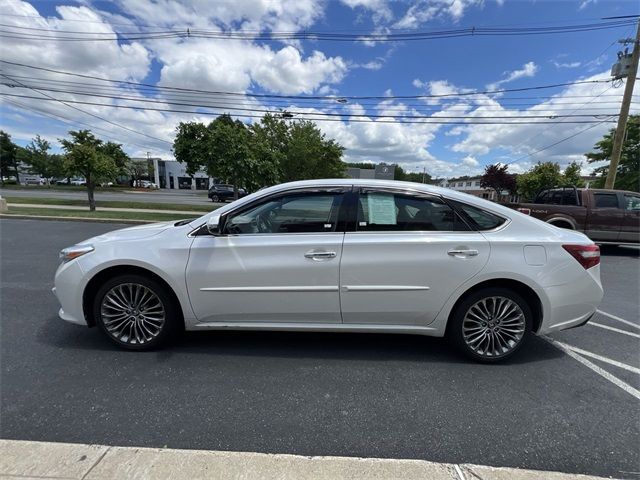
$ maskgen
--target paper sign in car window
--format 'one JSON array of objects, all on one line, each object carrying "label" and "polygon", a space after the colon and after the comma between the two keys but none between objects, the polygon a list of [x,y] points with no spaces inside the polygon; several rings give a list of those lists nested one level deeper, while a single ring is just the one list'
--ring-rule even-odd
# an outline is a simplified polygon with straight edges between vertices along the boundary
[{"label": "paper sign in car window", "polygon": [[393,194],[368,194],[367,198],[369,219],[369,224],[386,225],[395,225],[397,222],[396,211],[396,207]]}]

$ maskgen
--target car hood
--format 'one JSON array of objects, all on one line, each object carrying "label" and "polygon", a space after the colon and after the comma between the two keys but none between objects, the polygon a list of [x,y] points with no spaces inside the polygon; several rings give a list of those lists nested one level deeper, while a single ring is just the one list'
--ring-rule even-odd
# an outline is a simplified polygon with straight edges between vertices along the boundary
[{"label": "car hood", "polygon": [[149,224],[135,226],[109,232],[89,239],[81,243],[100,243],[118,241],[134,240],[146,238],[156,235],[173,226],[177,222],[173,221],[164,222]]}]

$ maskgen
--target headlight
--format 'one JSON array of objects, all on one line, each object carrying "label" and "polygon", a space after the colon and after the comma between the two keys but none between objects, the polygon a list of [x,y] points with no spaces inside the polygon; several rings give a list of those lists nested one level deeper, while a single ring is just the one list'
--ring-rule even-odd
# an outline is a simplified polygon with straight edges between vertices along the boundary
[{"label": "headlight", "polygon": [[60,251],[59,255],[59,259],[61,263],[65,263],[76,258],[81,256],[94,250],[94,246],[87,244],[82,245],[75,245],[64,249]]}]

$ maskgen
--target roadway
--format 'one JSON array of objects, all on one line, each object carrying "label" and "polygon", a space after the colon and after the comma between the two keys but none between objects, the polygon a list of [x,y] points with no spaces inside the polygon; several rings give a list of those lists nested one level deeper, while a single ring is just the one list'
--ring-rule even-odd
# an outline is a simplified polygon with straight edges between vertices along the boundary
[{"label": "roadway", "polygon": [[606,294],[600,312],[588,325],[551,336],[572,352],[573,357],[542,338],[534,337],[513,360],[497,365],[480,365],[461,358],[441,339],[401,335],[203,332],[186,334],[174,345],[158,352],[136,353],[117,349],[96,330],[72,325],[57,319],[58,304],[50,291],[59,249],[119,226],[111,224],[0,219],[1,240],[0,411],[2,438],[118,445],[325,455],[424,459],[438,462],[469,463],[635,478],[640,468],[640,428],[638,417],[640,378],[640,323],[638,305],[640,251],[636,248],[605,248],[602,255],[602,276]]}]

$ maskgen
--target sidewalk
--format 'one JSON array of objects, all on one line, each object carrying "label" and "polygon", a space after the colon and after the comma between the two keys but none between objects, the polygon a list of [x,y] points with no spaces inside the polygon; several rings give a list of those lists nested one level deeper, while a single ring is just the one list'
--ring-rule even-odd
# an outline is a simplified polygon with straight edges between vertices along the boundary
[{"label": "sidewalk", "polygon": [[0,440],[0,480],[21,478],[99,480],[108,479],[194,479],[262,479],[295,480],[311,479],[328,480],[370,480],[374,479],[431,480],[530,480],[536,479],[563,480],[593,480],[599,477],[507,468],[496,468],[467,464],[455,465],[416,460],[336,457],[308,457],[296,455],[125,447],[113,447],[94,445],[8,440]]}]

